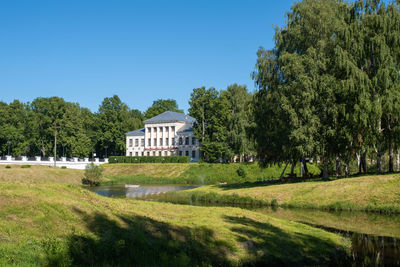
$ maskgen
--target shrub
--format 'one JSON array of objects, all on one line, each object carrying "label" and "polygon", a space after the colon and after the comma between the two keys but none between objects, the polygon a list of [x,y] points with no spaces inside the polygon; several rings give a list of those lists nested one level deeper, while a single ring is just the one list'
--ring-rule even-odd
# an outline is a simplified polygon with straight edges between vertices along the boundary
[{"label": "shrub", "polygon": [[32,166],[30,165],[21,165],[21,168],[30,168]]},{"label": "shrub", "polygon": [[91,163],[87,165],[86,166],[84,174],[84,179],[83,177],[82,182],[83,184],[87,184],[90,186],[98,186],[102,177],[103,173],[103,169],[101,166],[97,166],[93,163]]},{"label": "shrub", "polygon": [[278,207],[278,201],[275,199],[274,198],[271,202],[271,206],[274,207]]},{"label": "shrub", "polygon": [[243,177],[241,178],[246,178],[246,173],[245,169],[241,166],[239,166],[239,169],[238,167],[237,172],[238,176]]},{"label": "shrub", "polygon": [[67,167],[65,166],[61,166],[61,169],[67,169]]},{"label": "shrub", "polygon": [[6,165],[5,168],[10,169],[12,167],[10,165]]}]

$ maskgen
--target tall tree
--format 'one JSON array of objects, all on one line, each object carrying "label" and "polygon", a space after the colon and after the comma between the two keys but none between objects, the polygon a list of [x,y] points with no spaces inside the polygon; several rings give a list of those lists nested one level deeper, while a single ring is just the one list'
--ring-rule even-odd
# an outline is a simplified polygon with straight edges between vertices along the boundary
[{"label": "tall tree", "polygon": [[112,96],[114,97],[105,98],[99,108],[96,119],[97,131],[97,139],[96,150],[103,152],[106,145],[108,147],[108,151],[113,155],[124,155],[126,148],[125,137],[124,133],[138,129],[144,125],[141,119],[137,117],[138,113],[129,109],[127,105],[121,101],[117,95]]}]

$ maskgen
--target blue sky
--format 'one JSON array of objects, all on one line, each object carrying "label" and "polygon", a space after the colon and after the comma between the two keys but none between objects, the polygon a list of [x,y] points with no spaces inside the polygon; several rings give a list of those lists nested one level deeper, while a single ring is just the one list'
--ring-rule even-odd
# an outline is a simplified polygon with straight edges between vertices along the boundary
[{"label": "blue sky", "polygon": [[129,106],[143,111],[152,104],[152,100],[169,98],[176,99],[180,108],[187,110],[189,98],[193,88],[204,86],[225,89],[230,83],[246,84],[250,90],[254,90],[254,84],[250,77],[256,61],[256,53],[259,47],[273,48],[274,26],[284,25],[285,15],[294,1],[259,1],[255,0],[239,1],[126,1],[121,0],[107,1],[97,0],[43,1],[0,1],[0,101],[10,102],[16,98],[26,103],[37,97],[59,96],[68,101],[77,102],[95,112],[103,98],[116,94]]}]

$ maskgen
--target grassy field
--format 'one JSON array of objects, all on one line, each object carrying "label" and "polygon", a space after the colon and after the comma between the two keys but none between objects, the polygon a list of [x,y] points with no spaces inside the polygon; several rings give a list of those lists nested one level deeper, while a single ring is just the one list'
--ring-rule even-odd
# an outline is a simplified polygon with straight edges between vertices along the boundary
[{"label": "grassy field", "polygon": [[[12,168],[0,171],[0,266],[11,265],[19,266],[122,265],[158,266],[229,265],[265,264],[278,265],[309,265],[340,264],[348,260],[350,241],[335,234],[301,224],[271,217],[263,214],[236,208],[198,207],[152,202],[136,201],[101,197],[75,184],[82,174],[77,171],[75,180],[68,175],[61,173],[68,170],[44,168],[33,169],[22,169]],[[17,176],[25,177],[25,181]]]},{"label": "grassy field", "polygon": [[[258,167],[257,163],[247,163],[219,164],[197,163],[178,164],[170,163],[152,164],[108,164],[104,165],[106,178],[103,183],[108,184],[139,183],[137,184],[215,184],[219,182],[237,183],[246,181],[253,182],[258,181],[273,180],[278,178],[285,167],[276,165],[263,169]],[[319,169],[314,165],[309,165],[310,171],[315,174],[319,173]],[[245,176],[239,176],[238,171],[239,167],[245,172]],[[295,168],[296,173],[300,175],[300,165]],[[287,168],[286,173],[290,173],[290,168]]]},{"label": "grassy field", "polygon": [[171,201],[175,198],[180,202],[184,201],[195,200],[212,202],[229,203],[236,200],[237,204],[250,202],[269,204],[273,202],[280,206],[300,208],[308,208],[334,210],[354,210],[371,211],[389,213],[400,213],[400,174],[392,174],[390,175],[376,175],[353,178],[340,179],[332,181],[313,181],[296,183],[278,184],[256,184],[248,183],[223,186],[209,186],[181,192],[173,192],[162,197]]}]

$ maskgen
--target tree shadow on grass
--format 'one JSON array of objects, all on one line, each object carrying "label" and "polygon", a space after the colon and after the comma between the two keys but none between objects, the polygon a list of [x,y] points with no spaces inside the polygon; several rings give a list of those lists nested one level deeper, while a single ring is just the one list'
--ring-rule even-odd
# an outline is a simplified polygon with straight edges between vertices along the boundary
[{"label": "tree shadow on grass", "polygon": [[101,213],[90,215],[76,209],[76,211],[86,222],[88,233],[82,234],[73,234],[68,237],[67,248],[62,257],[50,256],[60,262],[48,261],[51,265],[59,266],[64,264],[76,266],[201,266],[205,265],[224,266],[231,265],[226,256],[234,250],[230,245],[223,241],[216,239],[212,230],[205,227],[190,228],[174,226],[142,216],[118,216],[121,222],[116,221]]},{"label": "tree shadow on grass", "polygon": [[349,265],[350,259],[347,253],[343,248],[339,248],[331,241],[303,233],[294,233],[291,235],[268,223],[261,223],[245,217],[239,217],[225,216],[225,220],[236,225],[230,230],[236,233],[237,239],[247,251],[251,255],[248,259],[243,261],[243,265],[264,266],[315,266],[319,265],[328,266],[344,266]]}]

